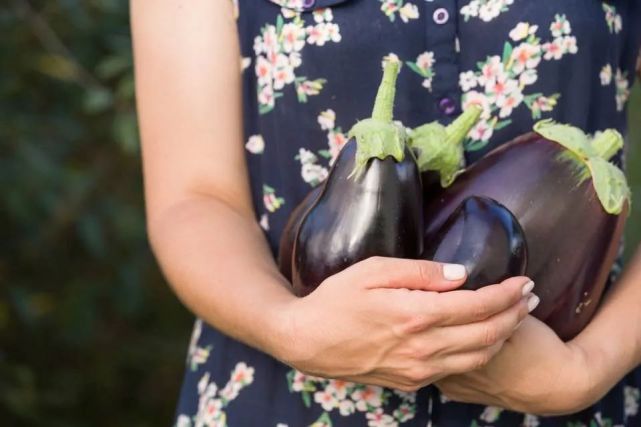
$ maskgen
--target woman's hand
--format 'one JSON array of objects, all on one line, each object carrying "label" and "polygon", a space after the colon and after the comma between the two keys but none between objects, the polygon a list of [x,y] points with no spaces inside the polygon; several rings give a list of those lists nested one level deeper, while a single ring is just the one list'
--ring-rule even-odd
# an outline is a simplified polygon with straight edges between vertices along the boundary
[{"label": "woman's hand", "polygon": [[546,325],[529,315],[511,338],[505,342],[501,351],[484,367],[464,374],[446,377],[435,384],[449,398],[457,401],[497,406],[516,411],[544,415],[555,415],[573,413],[585,408],[597,400],[606,390],[600,390],[592,380],[591,361],[580,346],[573,342],[565,343]]},{"label": "woman's hand", "polygon": [[276,355],[287,363],[308,374],[390,387],[408,391],[417,389],[448,375],[464,372],[484,366],[499,350],[528,312],[527,297],[534,285],[526,278],[513,278],[499,285],[489,286],[477,291],[463,290],[439,293],[457,288],[464,282],[465,274],[461,266],[444,266],[434,262],[383,258],[372,258],[359,263],[327,279],[310,295],[291,302],[283,314],[291,326],[288,340]]}]

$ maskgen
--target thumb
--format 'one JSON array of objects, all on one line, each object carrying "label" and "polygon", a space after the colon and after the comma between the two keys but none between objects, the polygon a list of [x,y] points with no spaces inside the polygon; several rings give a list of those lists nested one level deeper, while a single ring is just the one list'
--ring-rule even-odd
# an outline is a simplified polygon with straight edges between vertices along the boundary
[{"label": "thumb", "polygon": [[423,260],[411,260],[395,258],[373,257],[355,264],[343,272],[352,275],[367,288],[392,288],[441,292],[453,290],[459,287],[465,282],[467,275],[465,266],[457,264],[447,264]]}]

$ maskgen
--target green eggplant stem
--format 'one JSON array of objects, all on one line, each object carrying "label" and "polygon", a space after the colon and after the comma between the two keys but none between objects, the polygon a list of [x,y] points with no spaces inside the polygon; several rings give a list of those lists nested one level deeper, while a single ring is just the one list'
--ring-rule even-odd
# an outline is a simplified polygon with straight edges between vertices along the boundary
[{"label": "green eggplant stem", "polygon": [[447,144],[462,144],[469,131],[476,125],[483,111],[481,107],[475,105],[471,105],[454,121],[446,127],[447,139]]},{"label": "green eggplant stem", "polygon": [[391,123],[393,119],[393,111],[396,88],[396,82],[399,71],[399,62],[389,60],[384,63],[384,71],[382,80],[378,89],[372,113],[372,118],[387,123]]},{"label": "green eggplant stem", "polygon": [[623,139],[620,133],[613,129],[608,129],[594,137],[592,145],[597,155],[604,159],[609,161],[623,147]]}]

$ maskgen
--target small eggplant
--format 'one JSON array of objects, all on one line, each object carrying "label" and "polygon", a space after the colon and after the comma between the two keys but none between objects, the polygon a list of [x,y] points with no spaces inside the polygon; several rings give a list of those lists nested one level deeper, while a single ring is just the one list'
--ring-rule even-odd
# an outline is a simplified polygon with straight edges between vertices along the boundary
[{"label": "small eggplant", "polygon": [[[392,116],[396,80],[399,66],[398,62],[386,61],[383,78],[377,95],[372,117],[356,124],[349,133],[350,139],[337,158],[320,193],[309,207],[298,212],[303,212],[299,226],[295,226],[294,243],[291,258],[291,275],[295,293],[300,296],[308,295],[326,278],[360,261],[373,256],[382,256],[404,258],[418,258],[422,252],[423,211],[420,174],[414,155],[406,143],[406,135],[403,127],[393,123]],[[283,249],[283,258],[287,258],[287,250]],[[292,238],[284,236],[285,241]]]},{"label": "small eggplant", "polygon": [[519,223],[509,210],[495,200],[481,197],[469,197],[463,201],[438,230],[426,238],[426,245],[423,258],[444,263],[454,263],[464,265],[469,275],[462,289],[476,290],[485,285],[499,283],[508,278],[525,275],[527,264],[527,245],[524,233]]},{"label": "small eggplant", "polygon": [[629,206],[630,192],[623,172],[609,161],[622,147],[623,139],[617,131],[609,130],[598,134],[592,139],[576,128],[547,121],[536,123],[533,132],[520,137],[492,151],[457,177],[453,184],[425,201],[426,225],[426,241],[440,229],[461,202],[471,196],[489,197],[506,206],[516,217],[524,230],[528,246],[528,266],[525,274],[536,282],[536,293],[541,299],[540,305],[533,314],[553,328],[562,339],[571,339],[589,322],[599,302],[609,273],[616,257]]}]

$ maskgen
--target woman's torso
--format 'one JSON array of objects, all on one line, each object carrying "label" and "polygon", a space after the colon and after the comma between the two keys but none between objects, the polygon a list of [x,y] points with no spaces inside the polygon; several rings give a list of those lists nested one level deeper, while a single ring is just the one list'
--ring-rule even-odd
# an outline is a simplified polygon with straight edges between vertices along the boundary
[{"label": "woman's torso", "polygon": [[[641,34],[641,1],[625,0],[607,2],[589,0],[239,0],[235,3],[242,59],[245,144],[256,214],[274,253],[289,213],[311,189],[325,179],[332,161],[346,140],[346,133],[357,120],[368,117],[380,76],[380,63],[386,55],[395,55],[404,65],[399,76],[395,117],[410,128],[436,119],[447,124],[470,102],[484,107],[482,120],[467,137],[467,161],[472,162],[497,145],[530,130],[534,122],[545,117],[573,124],[591,132],[613,127],[626,134],[625,106],[630,93]],[[637,411],[640,390],[633,385],[619,385],[601,405],[575,417],[548,420],[472,405],[449,403],[432,387],[415,395],[306,377],[259,353],[225,337],[199,321],[190,348],[187,373],[178,412],[181,425],[278,426],[331,426],[394,426],[399,425],[478,426],[555,425],[570,426],[628,424]]]}]

